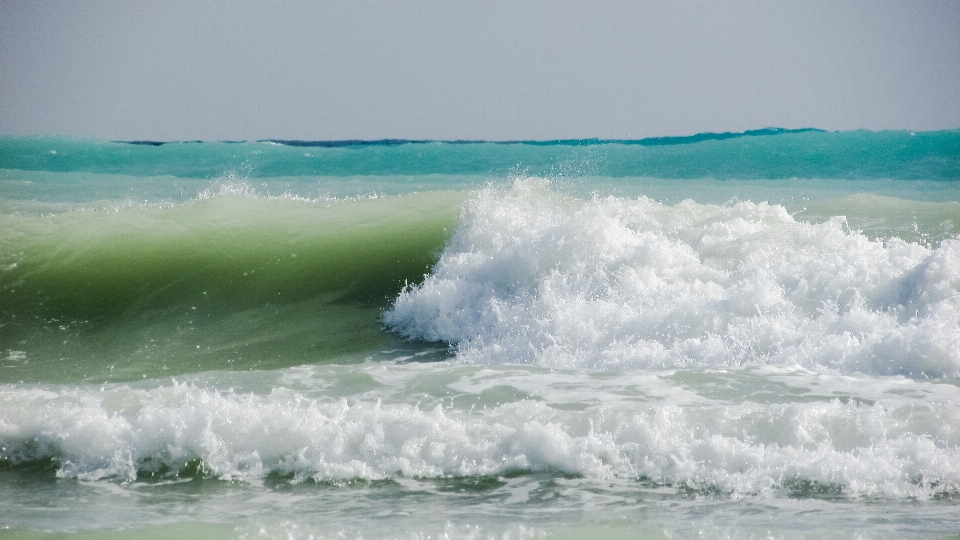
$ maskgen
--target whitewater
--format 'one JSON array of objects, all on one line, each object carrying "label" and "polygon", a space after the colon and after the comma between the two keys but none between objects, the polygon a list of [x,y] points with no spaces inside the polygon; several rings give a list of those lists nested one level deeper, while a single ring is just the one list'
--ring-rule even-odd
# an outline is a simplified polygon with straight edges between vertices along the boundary
[{"label": "whitewater", "polygon": [[949,538],[960,528],[960,132],[861,132],[768,129],[746,132],[623,141],[474,142],[394,141],[105,142],[48,137],[0,138],[0,538],[583,538]]}]

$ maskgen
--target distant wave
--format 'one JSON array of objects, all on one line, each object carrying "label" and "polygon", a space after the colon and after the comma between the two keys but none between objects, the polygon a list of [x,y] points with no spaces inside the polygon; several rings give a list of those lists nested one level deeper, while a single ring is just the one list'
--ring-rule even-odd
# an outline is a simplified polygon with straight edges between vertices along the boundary
[{"label": "distant wave", "polygon": [[[791,129],[774,127],[739,132],[707,132],[686,136],[676,136],[654,137],[639,139],[603,139],[597,138],[577,139],[492,141],[486,140],[443,140],[421,139],[387,139],[365,140],[358,139],[336,140],[259,139],[254,142],[265,142],[297,147],[317,147],[328,148],[382,146],[395,146],[407,144],[483,144],[487,143],[507,145],[522,144],[540,146],[585,146],[603,144],[624,144],[646,146],[656,146],[690,144],[712,140],[722,140],[743,137],[779,135],[793,133],[816,132],[825,132],[825,130],[814,128]],[[160,146],[166,144],[184,142],[203,142],[201,141],[170,141],[134,140],[132,141],[114,141],[133,145]],[[239,143],[248,141],[217,141],[228,143]]]},{"label": "distant wave", "polygon": [[[121,140],[115,140],[110,142],[144,146],[161,146],[167,144],[193,144],[204,143],[205,141],[200,140],[178,141],[164,141],[142,140],[125,141]],[[247,141],[219,141],[217,142],[232,143],[246,142]]]},{"label": "distant wave", "polygon": [[860,131],[828,132],[811,128],[797,129],[770,128],[733,133],[703,133],[689,136],[661,137],[634,140],[584,139],[541,141],[439,141],[402,139],[319,141],[268,139],[257,141],[169,142],[145,140],[108,143],[59,137],[0,138],[0,169],[156,176],[168,175],[183,178],[218,178],[233,174],[245,178],[301,177],[409,176],[440,175],[477,176],[493,179],[521,175],[548,177],[626,177],[739,179],[834,178],[957,181],[960,177],[960,130],[929,132],[891,131]]},{"label": "distant wave", "polygon": [[302,147],[341,147],[364,146],[395,146],[405,144],[428,144],[432,143],[455,144],[482,144],[487,143],[505,145],[566,146],[586,146],[608,144],[621,144],[647,146],[657,146],[690,144],[712,140],[722,140],[743,137],[779,135],[793,133],[816,132],[825,132],[825,130],[814,128],[791,129],[772,127],[741,132],[726,132],[718,133],[708,132],[687,136],[673,136],[636,139],[602,139],[598,138],[578,139],[484,141],[486,140],[415,140],[401,139],[312,141],[298,140],[267,139],[256,142],[271,142],[284,145]]}]

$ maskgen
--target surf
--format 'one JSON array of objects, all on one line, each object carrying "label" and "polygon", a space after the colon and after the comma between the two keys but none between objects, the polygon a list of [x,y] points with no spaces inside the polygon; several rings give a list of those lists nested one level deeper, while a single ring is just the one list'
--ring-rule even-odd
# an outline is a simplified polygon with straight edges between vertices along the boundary
[{"label": "surf", "polygon": [[0,138],[0,491],[0,514],[10,535],[295,537],[556,537],[646,533],[658,536],[769,537],[771,512],[778,514],[775,534],[856,537],[866,530],[902,537],[932,537],[957,530],[955,503],[960,494],[958,380],[960,276],[960,132],[840,132],[773,130],[636,141],[365,141],[116,142],[47,137]]},{"label": "surf", "polygon": [[960,372],[960,239],[944,238],[934,249],[896,239],[872,240],[851,228],[844,217],[832,217],[821,223],[798,221],[781,206],[743,201],[719,206],[686,201],[670,206],[645,198],[596,197],[587,201],[558,196],[544,179],[523,179],[509,189],[487,188],[470,200],[461,227],[424,283],[408,286],[383,318],[388,326],[408,337],[455,344],[463,361],[615,369],[778,364],[802,366],[806,369],[956,378]]}]

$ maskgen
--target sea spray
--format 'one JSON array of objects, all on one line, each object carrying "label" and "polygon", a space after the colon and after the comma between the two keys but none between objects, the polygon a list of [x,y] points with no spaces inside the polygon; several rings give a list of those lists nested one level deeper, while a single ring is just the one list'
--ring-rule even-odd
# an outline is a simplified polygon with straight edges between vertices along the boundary
[{"label": "sea spray", "polygon": [[895,239],[872,240],[850,229],[842,216],[815,224],[795,220],[782,206],[744,201],[721,206],[701,205],[689,199],[671,207],[646,198],[597,197],[584,202],[552,194],[545,180],[525,178],[509,189],[487,188],[470,200],[464,222],[425,283],[407,288],[384,318],[385,324],[409,337],[455,344],[463,361],[613,369],[686,366],[797,365],[813,370],[955,377],[960,371],[960,239],[946,239],[933,249]]}]

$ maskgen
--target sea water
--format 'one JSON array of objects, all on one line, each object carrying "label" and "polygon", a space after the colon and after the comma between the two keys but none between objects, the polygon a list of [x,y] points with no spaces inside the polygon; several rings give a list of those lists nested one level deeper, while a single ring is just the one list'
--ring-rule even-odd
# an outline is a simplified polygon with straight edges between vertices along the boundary
[{"label": "sea water", "polygon": [[635,141],[469,142],[393,141],[108,142],[45,137],[0,139],[0,537],[21,538],[955,538],[960,530],[960,132],[840,132],[769,130]]}]

